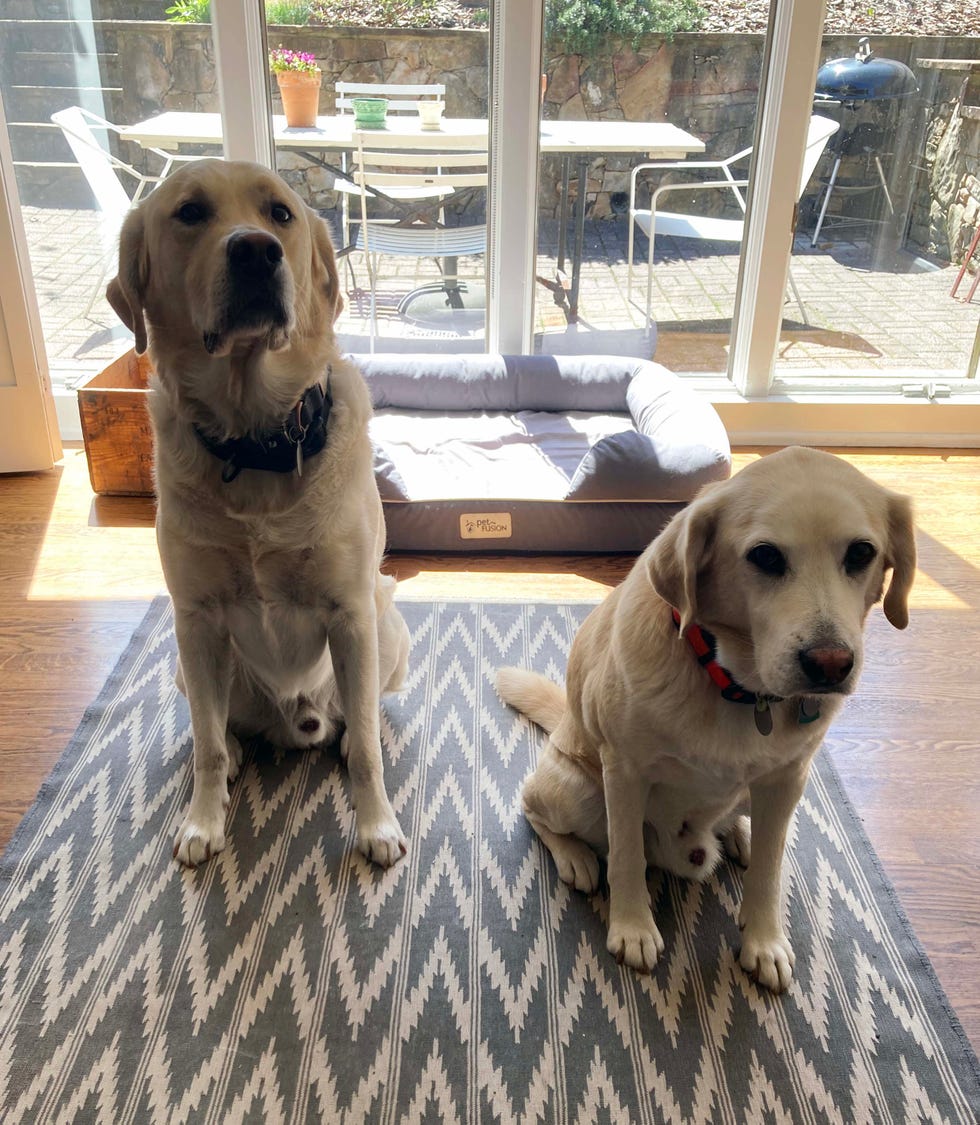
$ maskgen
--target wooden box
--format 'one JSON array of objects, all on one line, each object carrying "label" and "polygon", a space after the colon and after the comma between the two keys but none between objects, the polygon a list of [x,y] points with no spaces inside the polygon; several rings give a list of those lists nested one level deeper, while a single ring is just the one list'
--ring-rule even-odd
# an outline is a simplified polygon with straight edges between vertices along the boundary
[{"label": "wooden box", "polygon": [[92,490],[99,494],[116,495],[154,495],[152,471],[153,457],[152,433],[147,410],[148,378],[152,368],[147,355],[138,356],[131,349],[77,389],[81,425]]}]

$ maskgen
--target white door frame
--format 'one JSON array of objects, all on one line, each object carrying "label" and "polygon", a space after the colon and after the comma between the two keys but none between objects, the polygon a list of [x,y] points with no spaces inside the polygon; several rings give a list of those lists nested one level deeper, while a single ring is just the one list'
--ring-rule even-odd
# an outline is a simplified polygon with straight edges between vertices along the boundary
[{"label": "white door frame", "polygon": [[0,271],[0,473],[49,469],[62,456],[62,451],[35,289],[21,213],[3,104],[0,98],[0,261],[5,265]]}]

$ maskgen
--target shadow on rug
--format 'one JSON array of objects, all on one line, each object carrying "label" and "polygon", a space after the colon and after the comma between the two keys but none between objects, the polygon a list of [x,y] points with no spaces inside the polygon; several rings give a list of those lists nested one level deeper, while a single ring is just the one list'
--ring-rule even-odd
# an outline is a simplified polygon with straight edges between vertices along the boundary
[{"label": "shadow on rug", "polygon": [[169,603],[157,601],[0,862],[0,1118],[5,1122],[593,1122],[975,1122],[979,1098],[976,1063],[826,758],[820,757],[799,812],[786,866],[797,975],[781,1000],[759,991],[737,965],[739,872],[729,865],[703,886],[654,875],[650,887],[667,952],[649,979],[619,968],[605,950],[605,902],[566,889],[520,812],[519,788],[539,749],[538,733],[499,703],[491,681],[500,663],[518,663],[561,678],[570,640],[590,606],[401,603],[414,644],[407,690],[382,705],[388,788],[411,845],[407,859],[383,874],[354,854],[346,775],[334,751],[278,755],[253,749],[232,792],[227,849],[198,872],[182,871],[171,857],[172,839],[191,792],[191,744],[187,706],[172,685],[175,645]]}]

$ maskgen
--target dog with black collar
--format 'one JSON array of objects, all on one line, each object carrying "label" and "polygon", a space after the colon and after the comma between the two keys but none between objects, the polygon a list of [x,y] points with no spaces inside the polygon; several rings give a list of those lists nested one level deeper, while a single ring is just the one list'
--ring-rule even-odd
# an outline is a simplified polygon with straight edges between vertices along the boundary
[{"label": "dog with black collar", "polygon": [[385,532],[368,433],[371,399],[358,369],[338,354],[332,326],[342,307],[337,266],[326,224],[277,176],[256,164],[203,159],[184,166],[129,213],[122,227],[118,276],[109,284],[107,299],[153,361],[150,407],[155,443],[158,543],[174,611],[179,654],[178,685],[188,698],[194,739],[194,784],[190,807],[177,832],[173,855],[186,865],[197,865],[224,848],[228,788],[241,764],[241,738],[260,735],[281,746],[306,748],[324,744],[346,727],[343,740],[356,812],[358,848],[371,860],[388,867],[406,853],[406,842],[385,790],[380,740],[379,693],[398,688],[407,666],[408,631],[393,602],[394,580],[380,574]]},{"label": "dog with black collar", "polygon": [[[794,957],[782,918],[781,865],[789,824],[826,731],[857,684],[863,660],[863,630],[869,610],[884,594],[884,614],[894,627],[905,628],[916,557],[910,501],[874,483],[838,456],[792,447],[753,462],[728,481],[708,486],[651,543],[626,578],[585,620],[571,646],[565,688],[519,668],[500,669],[497,686],[503,699],[548,731],[549,738],[522,793],[525,815],[555,860],[560,878],[588,894],[599,888],[599,854],[606,855],[609,893],[608,950],[638,971],[650,971],[665,947],[652,913],[645,875],[648,862],[684,877],[705,880],[725,852],[747,866],[740,916],[742,966],[769,990],[783,991],[791,981]],[[748,798],[752,824],[742,809]]]}]

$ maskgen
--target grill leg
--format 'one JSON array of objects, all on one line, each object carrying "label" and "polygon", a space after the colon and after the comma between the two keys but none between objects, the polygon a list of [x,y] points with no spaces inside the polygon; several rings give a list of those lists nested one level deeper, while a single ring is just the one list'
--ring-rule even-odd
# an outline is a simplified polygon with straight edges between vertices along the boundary
[{"label": "grill leg", "polygon": [[839,171],[842,158],[839,154],[835,160],[832,172],[826,187],[819,215],[811,240],[811,247],[815,247],[825,216],[829,202]]}]

